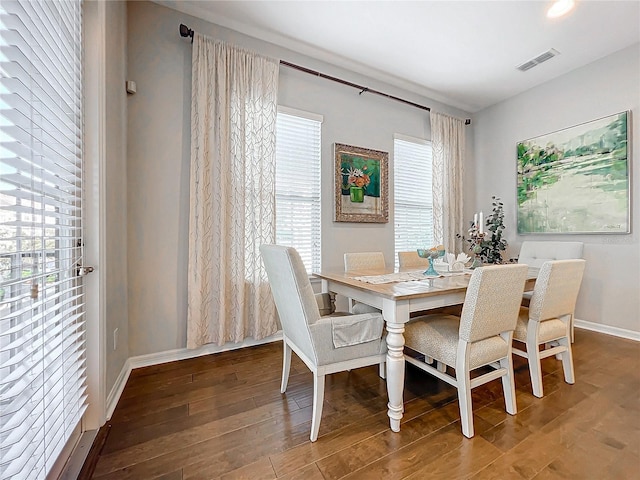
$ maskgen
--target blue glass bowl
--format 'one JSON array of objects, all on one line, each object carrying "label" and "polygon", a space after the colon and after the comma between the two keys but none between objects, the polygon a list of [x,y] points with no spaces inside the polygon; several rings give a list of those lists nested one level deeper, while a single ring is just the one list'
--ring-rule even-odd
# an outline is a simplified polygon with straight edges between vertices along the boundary
[{"label": "blue glass bowl", "polygon": [[417,252],[420,257],[429,259],[429,267],[424,273],[425,275],[430,276],[439,276],[440,274],[435,270],[434,265],[434,261],[438,258],[442,258],[445,254],[445,249],[417,249]]}]

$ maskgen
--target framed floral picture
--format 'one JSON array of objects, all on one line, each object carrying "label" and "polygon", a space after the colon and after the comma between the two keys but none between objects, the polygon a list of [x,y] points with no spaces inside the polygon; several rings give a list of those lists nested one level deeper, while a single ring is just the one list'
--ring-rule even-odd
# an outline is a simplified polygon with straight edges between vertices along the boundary
[{"label": "framed floral picture", "polygon": [[388,153],[375,150],[335,143],[334,147],[335,157],[335,221],[340,222],[382,223],[388,223]]}]

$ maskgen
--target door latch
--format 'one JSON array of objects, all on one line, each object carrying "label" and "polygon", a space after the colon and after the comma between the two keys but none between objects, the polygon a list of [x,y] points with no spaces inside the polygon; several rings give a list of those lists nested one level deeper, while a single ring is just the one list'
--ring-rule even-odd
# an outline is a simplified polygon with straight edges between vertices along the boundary
[{"label": "door latch", "polygon": [[90,266],[79,266],[77,269],[77,275],[80,276],[85,276],[88,274],[93,272],[94,271],[94,267]]}]

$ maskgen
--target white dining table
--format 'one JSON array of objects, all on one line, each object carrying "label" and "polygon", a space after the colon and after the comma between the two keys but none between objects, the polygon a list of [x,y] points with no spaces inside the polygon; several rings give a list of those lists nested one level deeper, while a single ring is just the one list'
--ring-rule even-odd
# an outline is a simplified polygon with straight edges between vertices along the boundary
[{"label": "white dining table", "polygon": [[[352,271],[346,273],[342,270],[327,269],[313,274],[322,280],[322,290],[344,296],[380,309],[386,324],[387,333],[386,340],[387,345],[386,376],[388,399],[388,413],[391,431],[399,432],[401,419],[403,415],[403,393],[405,369],[404,350],[404,325],[409,322],[411,313],[424,311],[463,303],[472,272],[468,271],[415,281],[406,281],[387,283],[369,283],[353,278],[386,275],[394,273],[393,269]],[[537,269],[530,269],[524,290],[533,290]]]}]

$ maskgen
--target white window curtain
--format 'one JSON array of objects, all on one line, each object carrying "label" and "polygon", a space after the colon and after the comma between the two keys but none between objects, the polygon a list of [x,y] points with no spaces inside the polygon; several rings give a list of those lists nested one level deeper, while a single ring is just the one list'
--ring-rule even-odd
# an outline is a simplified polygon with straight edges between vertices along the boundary
[{"label": "white window curtain", "polygon": [[463,165],[465,153],[465,131],[464,120],[433,112],[430,114],[433,156],[433,199],[434,221],[434,239],[436,243],[443,244],[448,252],[460,252],[464,250],[462,240],[456,237],[456,234],[464,234],[463,205]]},{"label": "white window curtain", "polygon": [[77,438],[86,404],[85,320],[83,283],[76,270],[82,261],[81,235],[82,229],[82,6],[79,1],[2,1],[0,6],[0,479],[47,479],[63,450]]},{"label": "white window curtain", "polygon": [[322,116],[280,106],[277,119],[276,212],[276,244],[295,247],[301,257],[309,275],[314,271],[319,271],[321,264],[321,132]]},{"label": "white window curtain", "polygon": [[194,37],[192,60],[191,150],[188,295],[187,348],[196,348],[208,343],[240,342],[249,337],[260,339],[275,333],[278,329],[274,306],[259,252],[260,244],[275,242],[275,158],[278,78],[279,65],[276,61],[196,33]]},{"label": "white window curtain", "polygon": [[398,266],[398,252],[415,250],[418,248],[434,246],[432,175],[432,152],[431,143],[425,140],[395,134],[394,139],[394,228],[396,260]]}]

